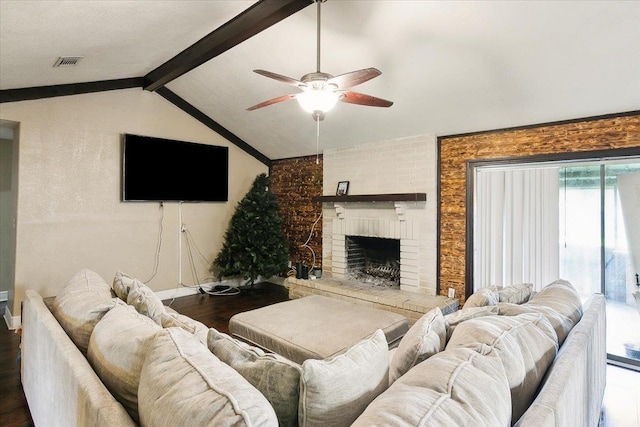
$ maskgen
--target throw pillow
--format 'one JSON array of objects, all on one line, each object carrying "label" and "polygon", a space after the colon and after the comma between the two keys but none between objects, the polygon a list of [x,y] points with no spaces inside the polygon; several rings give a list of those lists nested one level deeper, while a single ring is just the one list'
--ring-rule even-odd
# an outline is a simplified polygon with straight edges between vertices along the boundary
[{"label": "throw pillow", "polygon": [[235,339],[212,328],[209,330],[207,342],[209,348],[214,355],[233,368],[262,393],[272,405],[274,409],[281,427],[292,426],[298,426],[298,409],[300,386],[301,366],[277,354],[266,353],[262,350]]},{"label": "throw pillow", "polygon": [[112,285],[113,292],[121,299],[127,303],[128,295],[135,280],[131,277],[120,271],[117,271],[114,278]]},{"label": "throw pillow", "polygon": [[123,406],[134,420],[138,423],[138,388],[143,361],[147,350],[156,333],[160,331],[161,327],[147,317],[136,312],[134,308],[118,300],[119,303],[103,317],[93,330],[89,343],[87,358],[102,381],[112,394]]},{"label": "throw pillow", "polygon": [[499,297],[497,289],[494,285],[490,287],[485,287],[479,290],[473,294],[466,300],[464,304],[464,308],[478,307],[487,306],[491,306],[496,305],[499,301]]},{"label": "throw pillow", "polygon": [[511,408],[509,388],[503,367],[499,360],[466,348],[458,348],[441,352],[416,366],[390,386],[388,390],[373,401],[351,426],[356,427],[384,426],[405,427],[426,426],[435,427],[466,426],[483,427],[510,426]]},{"label": "throw pillow", "polygon": [[74,275],[55,298],[52,307],[52,313],[77,347],[86,356],[90,336],[96,324],[109,310],[115,306],[117,299],[112,297],[110,286],[96,273],[87,269],[83,269]]},{"label": "throw pillow", "polygon": [[495,316],[473,319],[459,325],[456,329],[446,347],[446,351],[461,347],[471,348],[484,353],[490,348],[490,355],[498,358],[504,367],[511,392],[512,424],[515,424],[532,402],[540,384],[548,368],[555,358],[558,348],[557,338],[551,324],[540,314],[524,314],[513,317],[507,316]]},{"label": "throw pillow", "polygon": [[151,289],[137,279],[133,279],[133,282],[127,297],[127,304],[134,306],[139,313],[147,316],[159,325],[162,325],[161,317],[165,310],[163,303]]},{"label": "throw pillow", "polygon": [[520,304],[524,303],[528,301],[532,293],[533,287],[533,283],[527,283],[523,284],[516,284],[509,286],[503,288],[498,290],[499,302],[507,302],[516,304]]},{"label": "throw pillow", "polygon": [[486,316],[494,316],[498,314],[499,310],[497,306],[485,306],[479,307],[464,308],[455,312],[445,315],[444,318],[446,323],[447,333],[447,341],[448,341],[456,327],[463,322],[474,318]]},{"label": "throw pillow", "polygon": [[414,366],[435,354],[443,350],[446,343],[446,324],[440,308],[436,307],[425,314],[411,327],[401,340],[396,352],[390,362],[390,376],[389,380],[391,384]]},{"label": "throw pillow", "polygon": [[264,396],[237,372],[213,355],[206,346],[199,341],[191,334],[180,328],[168,328],[161,331],[156,335],[147,352],[140,375],[140,383],[138,391],[138,405],[141,425],[160,427],[191,426],[255,426],[278,427],[278,422],[275,412]]},{"label": "throw pillow", "polygon": [[378,329],[374,334],[334,357],[324,360],[308,359],[303,362],[299,406],[299,424],[303,427],[349,426],[358,417],[371,401],[388,387],[388,347],[384,333]]},{"label": "throw pillow", "polygon": [[160,320],[162,328],[177,327],[181,328],[190,333],[195,335],[203,344],[207,344],[207,336],[209,329],[202,323],[179,313],[175,312],[169,307],[165,307],[166,312],[161,314]]}]

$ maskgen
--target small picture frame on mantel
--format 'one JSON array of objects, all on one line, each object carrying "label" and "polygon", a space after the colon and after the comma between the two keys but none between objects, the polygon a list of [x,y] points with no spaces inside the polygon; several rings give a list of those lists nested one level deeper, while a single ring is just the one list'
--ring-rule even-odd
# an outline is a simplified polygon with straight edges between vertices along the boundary
[{"label": "small picture frame on mantel", "polygon": [[336,192],[337,197],[338,196],[342,196],[347,195],[348,191],[349,183],[349,181],[340,181],[338,184]]}]

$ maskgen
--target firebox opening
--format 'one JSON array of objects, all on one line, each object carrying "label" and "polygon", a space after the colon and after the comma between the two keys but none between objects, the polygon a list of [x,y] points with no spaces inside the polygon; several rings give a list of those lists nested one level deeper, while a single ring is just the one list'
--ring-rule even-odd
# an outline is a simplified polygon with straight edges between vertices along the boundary
[{"label": "firebox opening", "polygon": [[351,280],[355,280],[379,286],[396,288],[400,289],[400,240],[394,239],[354,236],[346,236],[347,270],[347,275]]}]

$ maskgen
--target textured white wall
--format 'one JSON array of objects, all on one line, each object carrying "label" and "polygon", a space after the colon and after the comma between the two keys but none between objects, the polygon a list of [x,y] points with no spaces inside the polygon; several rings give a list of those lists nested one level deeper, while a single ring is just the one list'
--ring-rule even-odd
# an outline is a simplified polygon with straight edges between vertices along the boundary
[{"label": "textured white wall", "polygon": [[[0,118],[20,123],[18,204],[14,315],[18,314],[25,289],[36,289],[46,296],[55,295],[75,272],[83,268],[93,269],[110,282],[118,269],[142,280],[148,279],[152,274],[161,212],[158,203],[121,203],[121,137],[125,132],[202,143],[229,146],[229,202],[222,203],[182,204],[183,221],[209,264],[221,247],[225,230],[237,203],[247,192],[256,175],[269,172],[267,167],[156,94],[137,89],[124,90],[0,104]],[[179,212],[178,203],[165,203],[163,240],[158,274],[148,285],[156,291],[177,287],[179,265],[182,269],[182,283],[193,284],[185,246],[178,264]],[[195,255],[199,279],[209,276],[207,264]]]}]

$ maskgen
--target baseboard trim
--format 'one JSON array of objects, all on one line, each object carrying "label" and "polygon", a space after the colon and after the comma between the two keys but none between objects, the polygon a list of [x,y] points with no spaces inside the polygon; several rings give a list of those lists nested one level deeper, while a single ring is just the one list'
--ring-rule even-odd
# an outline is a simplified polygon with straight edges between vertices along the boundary
[{"label": "baseboard trim", "polygon": [[9,330],[13,330],[18,329],[21,325],[21,321],[20,316],[12,316],[9,307],[5,307],[4,318],[6,325]]},{"label": "baseboard trim", "polygon": [[[197,294],[199,293],[198,288],[199,287],[178,285],[176,288],[154,292],[162,300],[168,300],[179,297]],[[233,287],[239,287],[246,281],[241,278],[234,279],[230,279],[217,282],[210,282],[199,285],[206,290],[210,290],[213,286],[220,285],[225,285]]]},{"label": "baseboard trim", "polygon": [[0,291],[0,302],[3,302],[8,301],[8,291]]}]

